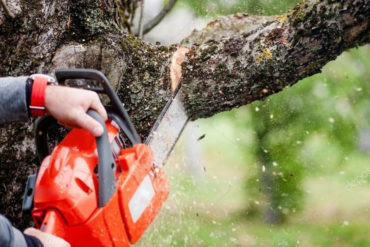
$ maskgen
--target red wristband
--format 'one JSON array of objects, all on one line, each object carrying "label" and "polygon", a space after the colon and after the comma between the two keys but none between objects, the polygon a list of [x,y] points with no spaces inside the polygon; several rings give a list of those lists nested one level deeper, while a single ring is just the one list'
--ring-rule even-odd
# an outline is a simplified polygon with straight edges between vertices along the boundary
[{"label": "red wristband", "polygon": [[31,116],[41,116],[45,115],[45,95],[46,87],[48,82],[48,78],[45,76],[35,76],[33,80],[32,90],[31,94],[30,109]]}]

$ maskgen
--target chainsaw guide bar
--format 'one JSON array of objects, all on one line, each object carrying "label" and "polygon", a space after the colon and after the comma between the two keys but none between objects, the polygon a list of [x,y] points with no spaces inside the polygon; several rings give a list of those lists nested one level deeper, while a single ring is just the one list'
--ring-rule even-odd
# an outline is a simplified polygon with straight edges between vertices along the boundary
[{"label": "chainsaw guide bar", "polygon": [[169,156],[186,125],[189,119],[185,111],[185,109],[181,100],[181,89],[178,89],[173,97],[169,100],[156,121],[154,125],[145,142],[153,150],[154,154],[155,165],[159,167],[163,166],[167,160]]}]

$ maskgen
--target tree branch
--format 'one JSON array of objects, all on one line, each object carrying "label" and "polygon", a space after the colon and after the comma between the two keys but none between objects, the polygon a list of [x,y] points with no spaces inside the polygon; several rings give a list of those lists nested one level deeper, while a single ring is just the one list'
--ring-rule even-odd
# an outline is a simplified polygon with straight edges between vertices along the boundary
[{"label": "tree branch", "polygon": [[144,9],[144,0],[141,0],[140,3],[140,13],[138,27],[139,25],[138,32],[138,36],[141,40],[143,37],[143,25]]},{"label": "tree branch", "polygon": [[269,95],[280,91],[286,87],[292,85],[301,79],[319,72],[326,63],[334,59],[346,49],[368,43],[370,39],[370,0],[337,0],[325,1],[307,0],[298,5],[286,15],[269,17],[251,16],[240,14],[224,17],[212,22],[203,30],[194,32],[182,43],[191,49],[182,65],[183,71],[183,96],[187,110],[193,119],[211,116],[218,112],[227,110],[263,99]]},{"label": "tree branch", "polygon": [[15,18],[15,16],[12,12],[7,5],[8,4],[4,1],[6,0],[1,0],[0,3],[2,6],[7,16],[13,19]]},{"label": "tree branch", "polygon": [[149,33],[152,29],[158,25],[163,19],[172,9],[176,3],[178,1],[176,0],[170,0],[164,7],[157,16],[156,16],[150,21],[144,25],[143,32],[145,34]]}]

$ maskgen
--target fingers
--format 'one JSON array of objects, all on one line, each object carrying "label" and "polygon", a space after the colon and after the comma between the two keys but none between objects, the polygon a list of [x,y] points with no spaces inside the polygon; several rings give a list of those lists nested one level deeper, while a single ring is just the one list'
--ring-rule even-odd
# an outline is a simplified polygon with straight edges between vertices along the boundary
[{"label": "fingers", "polygon": [[79,127],[87,130],[95,136],[100,136],[103,134],[104,130],[102,125],[84,112],[85,111],[81,111],[74,113],[76,114],[74,118],[75,120],[75,124]]},{"label": "fingers", "polygon": [[99,136],[103,134],[103,127],[96,121],[87,115],[86,112],[90,109],[94,110],[105,120],[107,120],[107,113],[99,98],[99,96],[94,92],[81,89],[72,88],[55,86],[46,87],[45,100],[45,105],[47,112],[55,118],[61,123],[66,126],[73,127],[77,127],[85,129],[92,133],[95,136]]},{"label": "fingers", "polygon": [[99,98],[99,97],[95,92],[91,103],[90,108],[95,110],[96,111],[103,117],[104,121],[108,120],[107,119],[107,113]]},{"label": "fingers", "polygon": [[42,232],[34,228],[29,228],[24,231],[25,234],[35,237],[40,240],[44,247],[70,247],[70,244],[64,240],[60,238],[47,233]]},{"label": "fingers", "polygon": [[28,228],[23,232],[26,234],[31,236],[35,236],[35,233],[36,229],[32,228]]}]

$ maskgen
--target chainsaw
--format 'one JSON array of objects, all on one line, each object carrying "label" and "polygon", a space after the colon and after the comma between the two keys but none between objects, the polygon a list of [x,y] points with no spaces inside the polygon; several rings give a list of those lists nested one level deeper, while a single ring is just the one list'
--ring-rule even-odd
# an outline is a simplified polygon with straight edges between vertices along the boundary
[{"label": "chainsaw", "polygon": [[108,115],[108,120],[104,121],[97,112],[89,109],[88,114],[103,126],[104,132],[102,136],[96,138],[86,130],[74,128],[51,151],[52,141],[52,136],[57,125],[56,120],[49,116],[36,120],[35,135],[36,149],[41,162],[38,172],[28,177],[23,204],[23,210],[31,212],[32,217],[37,228],[43,231],[65,239],[74,247],[86,246],[93,247],[103,246],[122,247],[128,247],[138,241],[157,215],[169,195],[169,188],[165,173],[162,169],[175,144],[188,120],[179,96],[179,88],[174,94],[162,111],[145,141],[142,141],[121,102],[106,77],[100,71],[84,69],[75,69],[71,70],[58,70],[55,74],[59,84],[66,85],[67,81],[89,81],[99,86],[83,86],[82,88],[94,91],[102,95],[106,95],[110,102],[105,105]]}]

